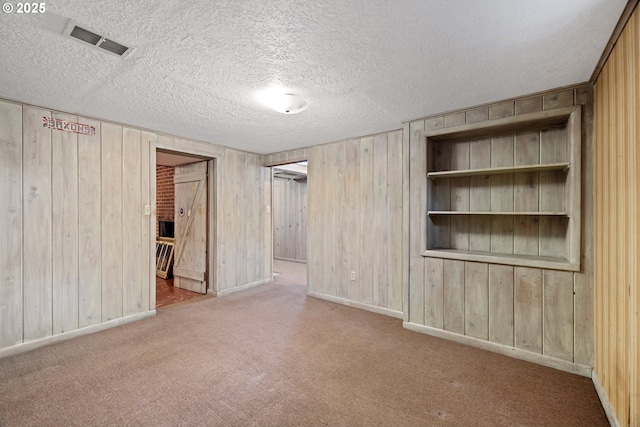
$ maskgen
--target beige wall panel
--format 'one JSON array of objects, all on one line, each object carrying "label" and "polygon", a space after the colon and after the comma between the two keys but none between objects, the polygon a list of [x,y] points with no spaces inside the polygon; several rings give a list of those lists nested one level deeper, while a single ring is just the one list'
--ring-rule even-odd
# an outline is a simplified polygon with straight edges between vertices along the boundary
[{"label": "beige wall panel", "polygon": [[[488,252],[491,250],[490,227],[490,218],[486,216],[476,216],[470,219],[469,230],[470,234],[469,239],[469,249],[473,251],[484,251]],[[475,211],[491,211],[491,194],[490,189],[485,183],[486,177],[480,176],[470,177],[470,210]],[[485,139],[470,145],[470,169],[487,168],[491,166],[491,139]]]},{"label": "beige wall panel", "polygon": [[491,264],[489,267],[489,341],[495,342],[509,346],[514,346],[514,267],[510,266],[498,265]]},{"label": "beige wall panel", "polygon": [[[71,132],[56,131],[52,133],[52,176],[53,260],[52,264],[53,286],[52,296],[53,300],[53,335],[77,329],[79,324],[78,317],[78,300],[79,287],[78,272],[79,264],[78,241],[78,147],[77,134]],[[55,118],[72,122],[78,122],[76,115],[53,114]]]},{"label": "beige wall panel", "polygon": [[489,318],[489,311],[488,264],[475,262],[465,262],[465,281],[466,285],[465,302],[465,334],[476,338],[488,340]]},{"label": "beige wall panel", "polygon": [[[150,256],[155,253],[155,246],[152,241],[152,237],[156,233],[152,228],[151,215],[141,215],[141,250],[140,255],[141,273],[141,296],[142,300],[141,311],[149,310],[150,306],[150,298],[151,288],[153,288],[154,302],[155,308],[155,263],[150,262]],[[141,134],[140,153],[141,165],[140,180],[141,186],[141,202],[143,205],[156,206],[151,204],[151,188],[150,184],[151,178],[150,174],[152,169],[150,161],[150,142],[156,137],[153,133],[142,131]],[[151,277],[154,281],[153,287],[151,283]]]},{"label": "beige wall panel", "polygon": [[123,131],[122,162],[122,171],[123,177],[122,181],[123,225],[122,231],[123,235],[123,247],[122,254],[123,276],[122,282],[123,288],[123,315],[130,315],[143,311],[144,302],[148,297],[143,288],[142,275],[148,271],[141,262],[143,241],[142,240],[142,219],[144,211],[141,184],[142,177],[141,140],[141,131],[125,127]]},{"label": "beige wall panel", "polygon": [[80,117],[79,122],[95,127],[96,131],[95,135],[78,135],[78,241],[79,267],[79,326],[84,327],[102,322],[102,260],[101,256],[102,246],[102,232],[101,219],[102,215],[101,190],[101,127],[100,122]]},{"label": "beige wall panel", "polygon": [[618,424],[640,426],[640,394],[638,329],[640,322],[638,314],[640,304],[638,288],[638,253],[640,249],[639,210],[640,175],[637,170],[640,159],[640,151],[637,147],[640,136],[640,122],[637,117],[640,104],[640,86],[637,81],[640,70],[640,10],[636,7],[605,65],[595,85],[595,201],[595,280],[595,369]]},{"label": "beige wall panel", "polygon": [[[508,212],[513,211],[514,205],[514,193],[513,180],[514,178],[512,174],[505,174],[503,175],[494,175],[490,177],[491,183],[490,193],[491,211]],[[514,233],[514,218],[511,216],[491,216],[491,252],[507,254],[513,253]],[[510,135],[505,137],[494,137],[491,141],[491,167],[502,167],[513,166],[514,162],[514,138]]]},{"label": "beige wall panel", "polygon": [[122,177],[123,170],[122,163],[122,126],[102,122],[101,138],[102,142],[101,146],[102,178],[101,190],[102,204],[102,322],[122,317],[123,313],[123,272],[122,259],[123,241],[122,228],[123,224]]},{"label": "beige wall panel", "polygon": [[[391,196],[388,192],[388,184],[389,178],[388,173],[389,141],[387,133],[373,137],[372,153],[371,186],[361,186],[361,199],[365,204],[361,213],[362,225],[362,233],[365,238],[362,244],[375,249],[375,259],[370,263],[363,263],[373,271],[372,286],[373,295],[372,303],[377,306],[390,307],[392,302],[388,300],[389,294],[388,290],[393,286],[389,271],[393,264],[392,225],[388,218],[393,215],[389,206]],[[367,189],[371,191],[371,199],[367,199]],[[373,214],[373,221],[370,220]],[[369,206],[365,206],[368,201]]]},{"label": "beige wall panel", "polygon": [[[359,214],[357,227],[358,233],[354,238],[358,243],[358,247],[354,249],[353,257],[359,259],[356,272],[359,291],[358,300],[365,303],[380,306],[387,303],[379,301],[379,281],[378,270],[379,266],[377,262],[360,262],[364,257],[359,255],[363,252],[371,257],[372,261],[378,259],[381,251],[377,253],[373,252],[374,232],[378,238],[383,237],[386,230],[375,227],[381,223],[380,218],[382,212],[374,210],[374,137],[366,137],[359,140],[357,149],[359,166],[358,189],[358,203],[353,207]],[[384,143],[386,148],[386,140]],[[385,282],[382,286],[386,286]]]},{"label": "beige wall panel", "polygon": [[274,257],[279,258],[299,260],[307,261],[307,209],[308,187],[306,180],[293,180],[278,178],[274,178],[273,195],[274,237]]},{"label": "beige wall panel", "polygon": [[425,300],[424,304],[425,308],[425,325],[441,329],[444,329],[444,308],[443,259],[429,258],[425,258]]},{"label": "beige wall panel", "polygon": [[22,153],[23,137],[22,106],[6,102],[0,102],[0,181],[4,184],[0,185],[0,227],[3,231],[3,243],[0,247],[0,266],[2,285],[0,289],[0,298],[3,302],[0,306],[0,348],[10,346],[21,343],[23,338],[23,316],[22,243],[23,216],[22,203]]},{"label": "beige wall panel", "polygon": [[[360,181],[360,171],[354,166],[360,164],[360,140],[352,140],[347,142],[346,147],[346,153],[344,169],[346,183],[345,192],[345,209],[343,213],[346,220],[346,230],[341,228],[342,236],[346,239],[345,244],[347,257],[344,260],[343,284],[345,282],[347,288],[346,292],[341,295],[351,300],[358,300],[361,296],[362,279],[361,275],[361,264],[363,267],[369,263],[360,262],[361,255],[360,238],[361,233],[360,224],[360,187],[362,184]],[[353,271],[356,275],[356,280],[351,282],[349,274]],[[370,251],[367,256],[371,258],[372,253]]]},{"label": "beige wall panel", "polygon": [[24,264],[23,275],[24,285],[23,290],[24,340],[28,341],[52,335],[52,220],[51,216],[52,200],[51,175],[52,169],[51,132],[56,132],[42,126],[43,117],[51,117],[51,112],[33,107],[23,107],[23,116],[23,248]]},{"label": "beige wall panel", "polygon": [[450,331],[460,334],[464,334],[465,328],[465,262],[454,260],[444,260],[443,265],[444,307],[444,329]]},{"label": "beige wall panel", "polygon": [[410,183],[409,196],[409,234],[410,238],[409,255],[409,321],[413,323],[424,324],[424,315],[425,311],[424,302],[425,293],[424,270],[424,261],[421,253],[427,248],[425,242],[426,236],[425,223],[427,219],[422,214],[426,208],[426,190],[425,186],[426,174],[426,145],[422,137],[422,132],[424,128],[424,121],[416,121],[409,124],[410,141],[409,152],[409,179]]},{"label": "beige wall panel", "polygon": [[387,189],[386,194],[388,206],[388,212],[386,216],[387,235],[389,240],[387,277],[387,307],[397,311],[403,311],[403,261],[408,258],[403,243],[404,224],[403,199],[403,131],[389,132],[387,143]]},{"label": "beige wall panel", "polygon": [[543,303],[543,353],[555,357],[571,361],[573,360],[573,318],[574,312],[573,301],[573,272],[567,272],[548,270],[544,270],[543,275],[544,296]]},{"label": "beige wall panel", "polygon": [[537,353],[542,353],[542,301],[543,297],[542,278],[542,270],[535,268],[516,267],[514,275],[515,279],[515,347]]}]

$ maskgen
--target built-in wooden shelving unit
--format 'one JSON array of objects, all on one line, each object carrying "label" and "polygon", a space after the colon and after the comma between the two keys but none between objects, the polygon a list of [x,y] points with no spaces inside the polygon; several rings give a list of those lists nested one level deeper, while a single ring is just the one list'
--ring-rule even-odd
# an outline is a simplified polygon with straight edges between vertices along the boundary
[{"label": "built-in wooden shelving unit", "polygon": [[427,230],[425,256],[576,271],[580,269],[581,106],[568,107],[446,128],[424,131],[427,147]]}]

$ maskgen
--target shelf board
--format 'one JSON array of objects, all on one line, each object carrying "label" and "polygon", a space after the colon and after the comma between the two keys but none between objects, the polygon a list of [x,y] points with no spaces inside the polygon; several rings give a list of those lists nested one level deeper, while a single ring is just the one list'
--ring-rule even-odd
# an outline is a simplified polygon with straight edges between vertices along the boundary
[{"label": "shelf board", "polygon": [[580,106],[572,106],[555,109],[484,121],[476,123],[462,125],[445,128],[441,128],[423,131],[423,135],[434,141],[452,141],[464,139],[482,138],[514,132],[522,132],[535,129],[567,124],[572,113],[580,110]]},{"label": "shelf board", "polygon": [[428,215],[492,215],[496,216],[500,215],[505,216],[564,216],[568,217],[570,213],[566,212],[535,211],[465,211],[428,211]]},{"label": "shelf board", "polygon": [[470,251],[451,249],[431,249],[423,251],[422,256],[427,257],[462,260],[467,261],[483,262],[496,264],[531,267],[571,271],[579,271],[580,267],[579,263],[572,263],[564,257],[539,256],[512,254],[506,254],[476,251]]},{"label": "shelf board", "polygon": [[472,176],[485,175],[493,175],[531,172],[568,170],[570,166],[570,162],[560,162],[558,163],[542,164],[492,168],[470,169],[432,172],[428,172],[427,176],[431,179]]}]

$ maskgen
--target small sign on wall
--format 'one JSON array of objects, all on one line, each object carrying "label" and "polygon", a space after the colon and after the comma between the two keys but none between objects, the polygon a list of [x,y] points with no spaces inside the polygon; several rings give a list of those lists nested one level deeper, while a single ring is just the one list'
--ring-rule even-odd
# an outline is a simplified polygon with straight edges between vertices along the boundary
[{"label": "small sign on wall", "polygon": [[54,118],[47,117],[43,117],[43,127],[47,127],[53,129],[77,133],[80,134],[92,136],[95,134],[95,127],[85,124],[74,122],[70,122]]}]

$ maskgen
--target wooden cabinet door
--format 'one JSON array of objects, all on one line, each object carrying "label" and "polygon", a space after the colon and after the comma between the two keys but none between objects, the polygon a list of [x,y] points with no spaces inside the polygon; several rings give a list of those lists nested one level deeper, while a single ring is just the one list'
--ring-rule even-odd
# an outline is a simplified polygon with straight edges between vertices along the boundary
[{"label": "wooden cabinet door", "polygon": [[176,247],[174,261],[174,286],[196,292],[206,293],[207,249],[207,162],[204,161],[176,167],[174,180],[175,186],[175,240]]}]

